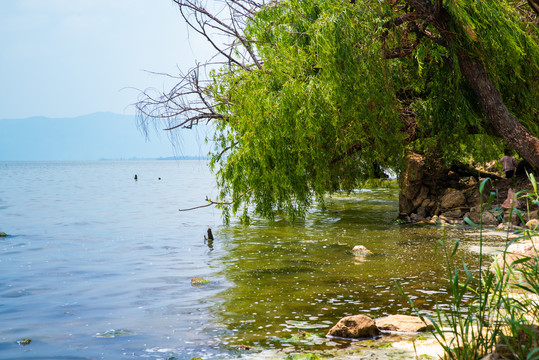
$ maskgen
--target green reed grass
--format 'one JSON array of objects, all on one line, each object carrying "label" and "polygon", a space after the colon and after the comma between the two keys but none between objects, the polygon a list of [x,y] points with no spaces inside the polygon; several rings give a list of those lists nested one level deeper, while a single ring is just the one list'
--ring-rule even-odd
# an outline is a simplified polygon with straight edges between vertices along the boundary
[{"label": "green reed grass", "polygon": [[[437,245],[442,251],[446,263],[450,300],[449,309],[437,305],[434,316],[425,315],[420,313],[410,298],[409,302],[423,321],[430,320],[434,326],[433,334],[445,352],[444,358],[457,360],[480,359],[495,350],[503,359],[539,359],[539,269],[538,261],[527,257],[521,257],[504,266],[493,266],[483,270],[483,223],[475,224],[466,217],[466,222],[479,230],[479,245],[480,249],[479,268],[478,273],[472,273],[463,261],[460,272],[457,266],[455,258],[460,242],[456,240],[455,245],[451,248],[445,240],[445,233]],[[539,205],[539,198],[536,181],[532,173],[528,177],[533,186],[533,192],[520,192],[516,194],[517,198],[526,200],[529,219],[529,203]],[[537,229],[520,231],[517,239],[509,241],[509,230],[507,230],[506,245],[504,251],[504,258],[508,253],[507,248],[514,242],[523,239],[529,240],[538,235]],[[491,192],[485,205],[483,199],[486,183],[491,179],[486,179],[480,183],[481,215],[490,208],[497,193]],[[510,209],[508,228],[510,224],[513,209]]]}]

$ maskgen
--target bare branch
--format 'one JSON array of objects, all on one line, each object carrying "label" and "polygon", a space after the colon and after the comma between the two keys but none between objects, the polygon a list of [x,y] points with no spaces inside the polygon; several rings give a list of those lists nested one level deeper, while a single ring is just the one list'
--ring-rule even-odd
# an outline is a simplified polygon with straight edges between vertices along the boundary
[{"label": "bare branch", "polygon": [[[231,205],[235,203],[235,201],[224,202],[214,201],[206,197],[205,201],[208,202],[207,204],[194,207],[185,209],[179,209],[180,212],[196,210],[197,209],[208,207],[214,205]],[[248,188],[247,190],[238,196],[238,200],[239,199],[243,198],[246,194],[253,190],[251,189],[253,188]]]},{"label": "bare branch", "polygon": [[172,77],[178,79],[178,83],[167,94],[154,89],[149,89],[141,93],[140,100],[136,105],[139,116],[139,124],[146,130],[151,121],[157,126],[154,120],[166,122],[166,130],[170,130],[178,128],[191,128],[197,125],[202,121],[208,123],[215,120],[227,120],[227,115],[217,112],[216,108],[220,103],[211,97],[208,89],[209,81],[200,79],[200,71],[201,65],[198,65],[186,74],[181,74],[177,77]]},{"label": "bare branch", "polygon": [[539,15],[539,1],[537,0],[528,0],[528,2],[530,6],[537,15]]},{"label": "bare branch", "polygon": [[[216,51],[230,62],[246,70],[249,70],[248,63],[252,63],[261,68],[260,61],[251,45],[251,41],[245,37],[244,31],[246,20],[253,17],[256,12],[262,5],[264,1],[242,0],[229,0],[222,2],[224,9],[228,9],[229,13],[228,18],[222,16],[221,11],[215,10],[216,14],[205,8],[199,0],[173,0],[179,8],[182,16],[190,28],[205,38]],[[249,60],[237,58],[232,55],[241,53],[247,55]],[[234,40],[231,42],[224,41],[218,43],[219,39],[225,39],[228,38]],[[213,2],[214,7],[220,2]],[[237,46],[241,44],[241,49]]]}]

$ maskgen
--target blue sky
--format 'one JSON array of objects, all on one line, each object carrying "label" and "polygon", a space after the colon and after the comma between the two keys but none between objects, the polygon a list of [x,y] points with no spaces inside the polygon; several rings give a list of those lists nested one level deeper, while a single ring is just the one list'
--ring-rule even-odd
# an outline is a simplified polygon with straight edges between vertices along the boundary
[{"label": "blue sky", "polygon": [[172,0],[0,0],[0,119],[26,118],[33,116],[60,117],[72,117],[97,112],[112,112],[122,114],[134,114],[134,108],[130,105],[137,101],[138,92],[132,88],[144,89],[151,87],[166,89],[171,85],[166,78],[147,73],[154,72],[177,74],[179,68],[185,71],[195,63],[195,59],[203,60],[211,54],[205,43],[188,33],[187,28]]}]

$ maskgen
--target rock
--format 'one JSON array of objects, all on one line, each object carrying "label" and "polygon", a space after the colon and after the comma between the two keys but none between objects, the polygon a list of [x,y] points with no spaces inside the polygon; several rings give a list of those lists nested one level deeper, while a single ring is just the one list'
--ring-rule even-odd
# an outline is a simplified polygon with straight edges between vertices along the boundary
[{"label": "rock", "polygon": [[371,318],[365,315],[351,315],[343,318],[335,325],[330,329],[327,335],[332,337],[349,338],[372,338],[380,334],[380,331],[376,325],[375,321]]},{"label": "rock", "polygon": [[515,230],[515,226],[514,225],[509,223],[509,225],[506,223],[502,222],[497,226],[497,230],[508,232],[506,231],[513,231]]},{"label": "rock", "polygon": [[[399,195],[399,211],[402,216],[410,215],[414,209],[420,204],[419,200],[414,202],[417,196],[423,192],[428,191],[428,188],[424,189],[422,182],[424,174],[425,163],[423,157],[418,154],[411,153],[407,157],[407,166],[400,179],[399,183],[401,191]],[[426,197],[426,193],[420,196]]]},{"label": "rock", "polygon": [[365,246],[361,245],[357,245],[352,249],[354,253],[354,254],[359,255],[372,254],[372,251],[368,250]]},{"label": "rock", "polygon": [[526,227],[529,229],[534,230],[539,230],[539,219],[531,219],[526,223]]},{"label": "rock", "polygon": [[416,208],[422,204],[426,199],[427,201],[427,196],[429,192],[429,191],[428,187],[424,186],[422,186],[418,194],[412,199],[412,203],[414,207],[415,208]]},{"label": "rock", "polygon": [[[533,210],[535,211],[530,211],[529,214],[529,219],[527,220],[535,219],[539,219],[539,210]],[[528,213],[526,213],[526,216],[528,216]]]},{"label": "rock", "polygon": [[433,324],[427,319],[425,319],[427,323],[423,322],[420,318],[416,316],[402,315],[390,315],[390,316],[380,319],[376,321],[376,326],[381,330],[393,331],[398,332],[413,333],[429,331],[434,329]]},{"label": "rock", "polygon": [[411,181],[420,181],[423,179],[425,166],[425,162],[424,158],[420,155],[415,153],[410,153],[407,158],[408,162],[406,172],[406,180]]},{"label": "rock", "polygon": [[23,346],[29,345],[31,343],[31,339],[27,338],[25,338],[20,340],[19,339],[18,344],[19,344]]},{"label": "rock", "polygon": [[506,252],[499,253],[491,267],[498,267],[502,270],[506,265],[510,267],[512,263],[517,260],[525,257],[529,257],[533,259],[523,264],[517,264],[514,268],[522,268],[530,265],[526,263],[533,261],[538,262],[539,248],[539,242],[537,245],[533,242],[525,242],[521,243],[514,243],[509,246]]},{"label": "rock", "polygon": [[420,206],[417,210],[417,215],[419,221],[427,216],[427,210],[424,206]]},{"label": "rock", "polygon": [[511,187],[508,191],[508,194],[506,199],[501,205],[502,208],[507,208],[505,209],[513,208],[517,209],[521,207],[521,203],[517,198],[513,189]]},{"label": "rock", "polygon": [[461,218],[464,213],[459,209],[454,209],[442,213],[441,216],[447,217],[450,218]]},{"label": "rock", "polygon": [[505,213],[503,219],[503,223],[507,224],[509,222],[513,225],[515,226],[519,226],[521,224],[521,220],[517,213],[514,210],[511,215],[511,217],[510,222],[509,219],[509,212]]},{"label": "rock", "polygon": [[490,182],[485,183],[484,191],[482,195],[479,191],[479,186],[475,186],[467,189],[466,191],[467,203],[470,207],[480,206],[481,200],[485,204],[487,203],[492,189],[492,184]]},{"label": "rock", "polygon": [[416,222],[420,221],[424,219],[424,216],[419,215],[421,214],[416,213],[412,213],[410,216],[410,218],[412,222]]},{"label": "rock", "polygon": [[7,237],[8,235],[4,232],[0,232],[0,237]]},{"label": "rock", "polygon": [[445,194],[441,199],[441,207],[445,209],[451,209],[459,207],[464,206],[466,202],[466,198],[463,192],[454,190]]},{"label": "rock", "polygon": [[498,224],[499,223],[497,218],[491,212],[487,211],[486,210],[483,214],[482,219],[482,224],[486,226],[497,226]]},{"label": "rock", "polygon": [[238,351],[239,350],[248,351],[253,349],[253,347],[241,344],[237,346]]},{"label": "rock", "polygon": [[480,214],[480,206],[477,206],[472,208],[471,207],[469,217],[471,221],[478,225],[481,223],[481,217],[482,217],[482,224],[486,226],[497,226],[498,224],[498,220],[493,214],[486,210],[483,212],[482,216]]},{"label": "rock", "polygon": [[191,280],[191,285],[194,286],[200,286],[205,285],[210,283],[210,281],[200,277],[193,277]]},{"label": "rock", "polygon": [[410,214],[415,209],[411,200],[407,198],[403,193],[399,194],[399,212],[400,216],[404,217]]},{"label": "rock", "polygon": [[423,201],[417,209],[416,211],[417,215],[423,218],[429,217],[433,215],[434,215],[434,210],[436,209],[437,205],[436,201],[428,198],[423,200]]}]

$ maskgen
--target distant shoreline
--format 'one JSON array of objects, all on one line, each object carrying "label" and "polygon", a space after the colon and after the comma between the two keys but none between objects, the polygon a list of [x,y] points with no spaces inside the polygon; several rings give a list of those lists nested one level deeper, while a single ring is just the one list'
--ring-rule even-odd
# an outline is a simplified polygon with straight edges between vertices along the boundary
[{"label": "distant shoreline", "polygon": [[139,158],[135,157],[131,158],[101,158],[97,161],[136,161],[157,160],[210,160],[211,158],[212,157],[204,156],[170,156],[172,157],[168,157],[146,158]]},{"label": "distant shoreline", "polygon": [[139,158],[135,157],[131,158],[111,158],[89,159],[77,159],[79,160],[71,159],[65,159],[61,160],[57,159],[26,160],[1,160],[0,158],[0,163],[11,162],[89,162],[112,161],[155,161],[186,160],[190,161],[195,160],[201,160],[208,161],[212,159],[210,157],[198,156],[181,156],[177,157],[171,156],[173,157],[144,158]]}]

